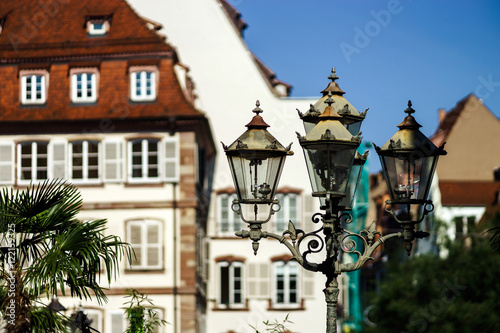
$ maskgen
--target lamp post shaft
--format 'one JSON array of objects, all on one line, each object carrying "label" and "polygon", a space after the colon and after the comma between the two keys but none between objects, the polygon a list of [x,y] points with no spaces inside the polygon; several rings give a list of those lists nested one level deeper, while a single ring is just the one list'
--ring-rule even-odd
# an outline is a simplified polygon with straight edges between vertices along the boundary
[{"label": "lamp post shaft", "polygon": [[326,316],[327,320],[326,327],[326,333],[337,333],[337,307],[339,291],[337,277],[337,275],[334,275],[333,279],[327,283],[327,287],[323,290],[325,295],[325,298],[327,306],[327,312]]}]

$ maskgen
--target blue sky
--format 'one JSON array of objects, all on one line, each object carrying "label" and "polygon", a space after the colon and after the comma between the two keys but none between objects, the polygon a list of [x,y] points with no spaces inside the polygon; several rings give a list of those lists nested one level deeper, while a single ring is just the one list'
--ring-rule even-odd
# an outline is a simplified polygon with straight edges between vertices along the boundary
[{"label": "blue sky", "polygon": [[364,139],[382,146],[397,130],[397,126],[405,116],[403,112],[409,99],[412,101],[416,119],[423,126],[422,131],[429,136],[437,129],[439,108],[450,110],[459,100],[474,92],[496,116],[500,117],[500,1],[428,0],[340,1],[324,0],[229,0],[248,24],[244,37],[250,49],[284,81],[293,85],[292,97],[319,96],[319,92],[326,87],[332,65],[336,67],[339,85],[346,93],[345,97],[359,110],[371,108],[362,127]]}]

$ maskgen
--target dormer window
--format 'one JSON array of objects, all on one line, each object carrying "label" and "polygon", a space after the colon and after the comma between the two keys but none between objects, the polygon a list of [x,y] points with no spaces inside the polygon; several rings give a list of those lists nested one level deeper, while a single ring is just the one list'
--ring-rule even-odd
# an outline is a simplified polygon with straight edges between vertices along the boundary
[{"label": "dormer window", "polygon": [[104,36],[108,33],[110,26],[109,20],[107,19],[100,18],[98,19],[89,19],[87,22],[87,29],[88,35],[93,36]]},{"label": "dormer window", "polygon": [[97,68],[75,68],[70,70],[71,80],[71,98],[72,102],[77,103],[89,103],[96,102],[98,94],[99,73]]},{"label": "dormer window", "polygon": [[130,76],[130,97],[132,101],[154,101],[157,96],[157,92],[158,76],[157,78],[158,68],[155,66],[133,66],[129,68]]},{"label": "dormer window", "polygon": [[46,101],[48,81],[48,72],[45,70],[20,70],[20,84],[20,99],[22,104],[44,104]]}]

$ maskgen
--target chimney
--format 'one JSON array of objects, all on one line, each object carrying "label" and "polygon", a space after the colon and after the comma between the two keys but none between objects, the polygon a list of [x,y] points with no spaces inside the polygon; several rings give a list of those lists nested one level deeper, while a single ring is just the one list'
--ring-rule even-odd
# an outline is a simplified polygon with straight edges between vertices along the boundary
[{"label": "chimney", "polygon": [[446,110],[442,108],[440,110],[439,108],[438,114],[439,120],[439,124],[441,124],[446,116]]}]

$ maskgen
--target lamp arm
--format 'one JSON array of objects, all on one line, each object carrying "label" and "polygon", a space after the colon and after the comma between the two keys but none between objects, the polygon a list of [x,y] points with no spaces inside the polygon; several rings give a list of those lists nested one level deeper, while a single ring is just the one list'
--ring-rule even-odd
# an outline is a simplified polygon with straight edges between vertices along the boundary
[{"label": "lamp arm", "polygon": [[322,229],[307,234],[302,230],[296,228],[293,222],[289,221],[288,228],[282,235],[260,230],[260,223],[258,226],[254,223],[250,225],[250,230],[244,230],[236,232],[236,236],[243,238],[250,238],[253,242],[254,253],[257,252],[259,240],[263,238],[270,238],[275,239],[286,246],[291,253],[294,260],[305,269],[311,271],[320,271],[320,265],[317,263],[307,261],[307,255],[311,253],[319,252],[323,247],[322,243],[314,240],[308,246],[308,250],[301,254],[300,251],[300,244],[304,239],[312,236],[321,239],[315,234],[322,230]]},{"label": "lamp arm", "polygon": [[[373,252],[382,244],[389,239],[397,237],[398,238],[403,238],[403,233],[400,232],[388,234],[380,237],[374,242],[374,236],[381,233],[375,230],[375,223],[373,223],[368,229],[363,230],[358,234],[350,232],[342,238],[342,244],[344,248],[344,252],[355,254],[358,256],[356,261],[352,263],[339,263],[337,267],[338,273],[354,271],[359,269],[369,260],[375,260],[372,256]],[[350,237],[356,237],[361,240],[362,240],[364,249],[362,253],[356,250],[356,243],[351,239],[347,239]]]}]

